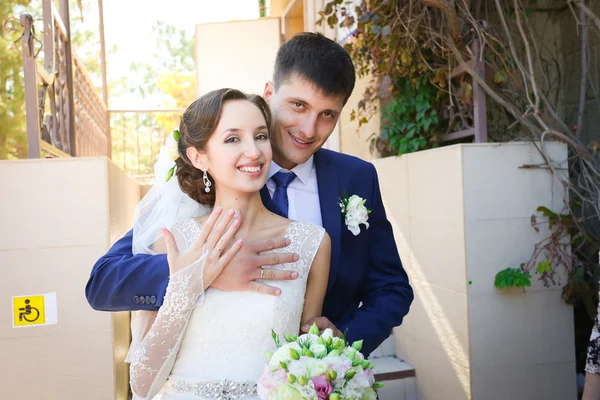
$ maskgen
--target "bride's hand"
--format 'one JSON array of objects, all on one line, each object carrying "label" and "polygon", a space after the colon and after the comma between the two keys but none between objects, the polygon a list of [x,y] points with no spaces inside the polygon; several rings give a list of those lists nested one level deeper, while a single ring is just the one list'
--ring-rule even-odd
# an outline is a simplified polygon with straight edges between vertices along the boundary
[{"label": "bride's hand", "polygon": [[206,256],[206,261],[204,265],[203,279],[205,288],[209,286],[220,273],[225,265],[231,260],[240,249],[242,244],[242,240],[238,240],[230,246],[228,245],[238,231],[240,224],[239,219],[233,219],[235,212],[231,210],[224,214],[222,208],[218,208],[213,211],[208,219],[203,225],[198,238],[195,243],[182,253],[179,252],[175,239],[170,231],[166,229],[161,230],[163,234],[167,250],[167,258],[171,276],[177,272],[201,260],[202,256]]}]

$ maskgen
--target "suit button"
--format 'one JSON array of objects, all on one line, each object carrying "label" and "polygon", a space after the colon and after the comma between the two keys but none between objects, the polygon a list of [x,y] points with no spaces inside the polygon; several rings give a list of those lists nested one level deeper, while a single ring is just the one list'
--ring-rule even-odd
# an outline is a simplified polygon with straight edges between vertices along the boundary
[{"label": "suit button", "polygon": [[145,298],[146,304],[151,304],[150,296],[146,296]]},{"label": "suit button", "polygon": [[137,305],[138,304],[140,303],[140,298],[138,296],[134,296],[134,301]]},{"label": "suit button", "polygon": [[153,294],[153,296],[151,296],[150,300],[151,304],[155,304],[156,302],[156,298]]},{"label": "suit button", "polygon": [[139,297],[140,301],[141,304],[145,304],[145,298],[142,296]]}]

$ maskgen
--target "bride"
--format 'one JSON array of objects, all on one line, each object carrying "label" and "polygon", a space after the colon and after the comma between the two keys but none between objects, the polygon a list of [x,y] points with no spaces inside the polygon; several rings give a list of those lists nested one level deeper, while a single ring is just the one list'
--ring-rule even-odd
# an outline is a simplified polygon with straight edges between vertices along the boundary
[{"label": "bride", "polygon": [[[266,362],[265,351],[274,349],[271,331],[296,335],[304,322],[321,315],[329,272],[330,240],[323,228],[308,223],[291,221],[270,212],[263,205],[259,191],[265,183],[272,156],[269,139],[270,113],[264,100],[258,96],[249,96],[232,89],[219,89],[204,95],[190,105],[183,114],[177,140],[176,180],[158,183],[140,204],[134,234],[134,247],[152,253],[167,253],[170,277],[163,304],[158,312],[137,311],[132,322],[133,342],[127,359],[130,363],[130,381],[134,399],[257,399],[256,384]],[[273,267],[297,271],[299,279],[276,282],[280,296],[268,296],[253,292],[226,292],[210,287],[228,261],[232,259],[244,240],[274,239],[286,235],[289,246],[273,252],[299,254],[297,261]],[[211,215],[202,215],[200,204],[212,209]],[[156,240],[158,230],[147,227],[161,227],[163,238]],[[164,187],[176,188],[168,194]],[[189,219],[174,222],[183,215]],[[237,218],[237,209],[244,218]]]}]

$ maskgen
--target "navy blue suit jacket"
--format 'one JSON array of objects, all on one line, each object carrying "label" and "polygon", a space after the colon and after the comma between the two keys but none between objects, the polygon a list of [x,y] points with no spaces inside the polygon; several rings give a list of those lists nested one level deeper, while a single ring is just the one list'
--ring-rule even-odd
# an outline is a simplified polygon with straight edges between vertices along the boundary
[{"label": "navy blue suit jacket", "polygon": [[[330,319],[346,336],[349,341],[364,339],[363,351],[367,356],[384,340],[389,336],[394,326],[400,325],[413,299],[413,293],[400,260],[392,230],[383,206],[377,174],[373,165],[358,158],[321,148],[314,156],[323,225],[331,237],[332,249],[329,282],[322,315]],[[165,255],[132,255],[132,230],[121,239],[94,265],[86,290],[87,299],[94,309],[105,311],[117,311],[147,309],[157,309],[162,303],[169,277],[168,266]],[[346,227],[338,204],[342,194],[359,196],[366,199],[366,207],[373,211],[369,214],[369,230],[361,225],[361,233],[355,237]],[[261,193],[265,207],[272,209],[273,205],[265,187]]]}]

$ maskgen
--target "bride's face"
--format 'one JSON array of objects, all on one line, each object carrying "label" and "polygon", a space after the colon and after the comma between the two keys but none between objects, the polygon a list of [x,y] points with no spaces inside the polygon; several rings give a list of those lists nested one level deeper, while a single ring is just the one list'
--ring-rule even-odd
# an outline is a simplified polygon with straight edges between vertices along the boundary
[{"label": "bride's face", "polygon": [[198,153],[199,164],[193,163],[202,170],[206,168],[214,180],[217,191],[227,188],[232,190],[248,193],[257,192],[264,186],[272,154],[268,130],[264,116],[257,106],[246,100],[231,100],[224,103],[220,119],[217,128],[208,141],[204,152]]}]

